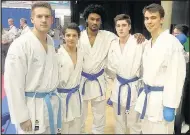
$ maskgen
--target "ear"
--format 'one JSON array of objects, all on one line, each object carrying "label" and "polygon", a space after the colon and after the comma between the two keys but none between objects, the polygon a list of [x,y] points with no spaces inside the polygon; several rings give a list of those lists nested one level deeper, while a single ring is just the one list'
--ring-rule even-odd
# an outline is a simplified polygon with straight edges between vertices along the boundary
[{"label": "ear", "polygon": [[129,27],[129,32],[131,29],[131,25],[127,26]]},{"label": "ear", "polygon": [[30,17],[32,23],[34,24],[33,17]]},{"label": "ear", "polygon": [[163,25],[164,21],[164,17],[162,18],[161,19],[161,25]]}]

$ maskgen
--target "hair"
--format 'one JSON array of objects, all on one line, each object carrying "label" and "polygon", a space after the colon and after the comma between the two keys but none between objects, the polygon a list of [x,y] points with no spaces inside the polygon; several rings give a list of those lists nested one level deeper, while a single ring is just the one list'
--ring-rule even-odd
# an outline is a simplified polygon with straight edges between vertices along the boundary
[{"label": "hair", "polygon": [[189,27],[187,25],[183,24],[179,24],[174,27],[174,28],[178,29],[178,30],[187,36],[189,31]]},{"label": "hair", "polygon": [[86,20],[88,18],[89,14],[94,13],[95,13],[101,16],[101,20],[104,22],[106,18],[105,9],[104,10],[103,6],[99,5],[95,4],[97,5],[92,4],[88,6],[87,6],[84,11],[83,14],[84,19]]},{"label": "hair", "polygon": [[14,23],[14,19],[12,18],[8,18],[8,20],[12,20]]},{"label": "hair", "polygon": [[148,11],[152,13],[159,12],[160,16],[160,18],[163,18],[165,16],[165,12],[163,8],[160,4],[156,4],[154,3],[152,4],[151,4],[147,6],[145,6],[143,10],[143,14],[145,14],[146,11]]},{"label": "hair", "polygon": [[27,20],[25,18],[21,18],[20,20],[27,24]]},{"label": "hair", "polygon": [[46,8],[50,10],[51,13],[52,11],[52,9],[50,4],[46,2],[41,2],[43,1],[39,2],[34,2],[36,3],[32,4],[31,9],[31,15],[36,7],[37,8],[41,7]]},{"label": "hair", "polygon": [[131,25],[131,20],[129,15],[125,14],[120,14],[118,15],[114,18],[115,26],[118,20],[126,20],[129,25]]},{"label": "hair", "polygon": [[62,31],[62,32],[64,36],[67,29],[72,29],[77,31],[78,35],[79,38],[80,36],[80,30],[77,24],[73,22],[71,23],[70,23],[65,27],[64,27]]}]

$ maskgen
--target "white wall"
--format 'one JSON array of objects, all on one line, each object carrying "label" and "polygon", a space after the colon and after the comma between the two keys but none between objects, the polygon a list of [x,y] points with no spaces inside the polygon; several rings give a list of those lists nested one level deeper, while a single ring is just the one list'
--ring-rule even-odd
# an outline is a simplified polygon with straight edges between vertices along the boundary
[{"label": "white wall", "polygon": [[60,18],[60,22],[61,26],[64,26],[64,16],[71,16],[71,10],[69,9],[55,9],[55,16],[56,18]]}]

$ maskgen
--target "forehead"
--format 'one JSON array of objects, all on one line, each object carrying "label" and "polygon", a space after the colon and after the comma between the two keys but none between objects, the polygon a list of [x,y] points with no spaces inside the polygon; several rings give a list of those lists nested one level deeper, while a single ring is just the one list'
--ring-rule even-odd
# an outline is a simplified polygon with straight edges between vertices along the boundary
[{"label": "forehead", "polygon": [[119,20],[115,23],[118,24],[128,24],[127,21],[128,20],[122,19],[124,20]]},{"label": "forehead", "polygon": [[182,32],[176,28],[175,27],[173,31],[177,33]]},{"label": "forehead", "polygon": [[14,21],[12,19],[8,19],[9,23],[10,22]]},{"label": "forehead", "polygon": [[51,15],[51,13],[50,9],[49,9],[45,7],[35,7],[37,8],[33,9],[32,14],[39,15]]},{"label": "forehead", "polygon": [[97,19],[102,17],[98,14],[94,13],[90,13],[88,17],[91,18],[96,18]]},{"label": "forehead", "polygon": [[77,34],[78,36],[78,34],[77,30],[73,29],[67,28],[65,32],[65,34]]},{"label": "forehead", "polygon": [[144,15],[144,17],[154,17],[152,16],[156,17],[159,17],[160,15],[158,11],[154,12],[146,11]]}]

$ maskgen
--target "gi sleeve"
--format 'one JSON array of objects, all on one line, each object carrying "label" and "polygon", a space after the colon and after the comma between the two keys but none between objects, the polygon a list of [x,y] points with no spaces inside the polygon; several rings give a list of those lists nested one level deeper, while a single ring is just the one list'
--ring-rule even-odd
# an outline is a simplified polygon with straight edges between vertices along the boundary
[{"label": "gi sleeve", "polygon": [[112,59],[113,55],[112,57],[113,53],[113,51],[112,46],[113,42],[112,40],[111,46],[108,53],[106,61],[106,66],[105,71],[108,76],[112,79],[114,79],[116,75],[116,63],[115,65]]},{"label": "gi sleeve", "polygon": [[26,104],[25,91],[25,78],[27,74],[27,59],[25,53],[27,53],[23,50],[22,43],[17,41],[14,41],[10,46],[5,62],[5,71],[4,75],[5,79],[5,89],[8,101],[8,103],[11,119],[12,123],[17,124],[21,123],[29,119],[30,119],[29,112],[28,108]]},{"label": "gi sleeve", "polygon": [[186,64],[185,59],[183,53],[183,49],[179,41],[174,39],[173,44],[173,48],[171,51],[171,52],[168,57],[169,57],[168,61],[168,65],[166,71],[166,80],[164,85],[163,98],[163,105],[167,107],[174,108],[178,108],[178,107],[180,103],[183,87],[186,74]]}]

